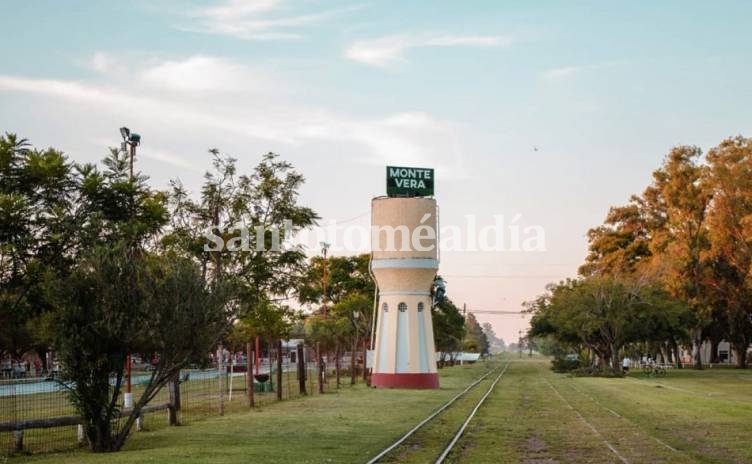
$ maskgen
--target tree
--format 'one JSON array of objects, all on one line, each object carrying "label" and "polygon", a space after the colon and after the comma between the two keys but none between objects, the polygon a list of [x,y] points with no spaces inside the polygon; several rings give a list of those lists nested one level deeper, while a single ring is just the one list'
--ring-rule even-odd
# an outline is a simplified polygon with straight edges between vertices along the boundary
[{"label": "tree", "polygon": [[685,305],[654,284],[609,276],[596,276],[575,280],[570,280],[549,286],[547,293],[527,305],[533,313],[528,338],[554,336],[558,342],[568,346],[584,345],[597,355],[601,365],[619,372],[618,360],[622,347],[629,343],[647,340],[663,339],[667,337],[680,338],[682,327],[678,324],[686,310]]},{"label": "tree", "polygon": [[752,139],[737,137],[726,140],[707,154],[713,195],[713,205],[708,217],[710,250],[707,254],[711,262],[711,292],[721,302],[727,325],[727,336],[736,351],[737,366],[743,368],[747,367],[747,350],[752,339]]},{"label": "tree", "polygon": [[[639,196],[633,196],[627,206],[611,208],[604,224],[589,231],[589,254],[579,272],[585,276],[608,275],[636,280],[646,280],[658,283],[675,297],[685,302],[694,315],[691,319],[694,323],[695,367],[702,368],[699,347],[706,335],[716,332],[721,321],[716,317],[718,302],[713,300],[708,281],[710,269],[707,253],[710,247],[708,218],[713,196],[709,184],[708,168],[700,163],[701,150],[691,146],[680,146],[672,149],[661,167],[653,173],[653,183]],[[676,340],[672,339],[669,343],[678,351]]]},{"label": "tree", "polygon": [[62,153],[53,149],[39,150],[32,148],[28,141],[13,134],[0,135],[0,308],[0,352],[7,351],[18,356],[30,349],[35,349],[42,354],[47,350],[48,342],[35,338],[35,334],[43,334],[43,314],[52,308],[50,290],[55,279],[66,274],[73,261],[74,251],[80,229],[76,227],[74,214],[75,206],[74,201],[77,185],[72,165]]},{"label": "tree", "polygon": [[[208,279],[231,281],[235,290],[241,318],[266,317],[262,311],[283,307],[277,304],[291,298],[306,270],[305,249],[287,243],[298,229],[312,226],[318,218],[314,211],[298,204],[298,191],[304,182],[304,177],[294,169],[292,165],[273,153],[267,153],[249,175],[237,173],[237,161],[212,148],[213,170],[206,174],[200,201],[193,201],[179,183],[174,182],[170,200],[172,215],[172,231],[162,239],[162,245],[167,249],[192,258],[199,263]],[[212,232],[213,237],[207,236],[206,231]]]},{"label": "tree", "polygon": [[432,316],[434,339],[437,351],[442,353],[442,363],[445,361],[444,356],[451,355],[453,360],[454,353],[462,351],[462,343],[466,332],[465,321],[457,306],[449,298],[445,298],[432,309]]},{"label": "tree", "polygon": [[[369,273],[370,254],[362,254],[355,256],[328,257],[325,261],[321,256],[311,257],[308,269],[298,289],[298,300],[304,304],[313,303],[322,304],[326,301],[336,304],[354,294],[363,295],[373,299],[375,284]],[[326,295],[324,295],[324,275],[326,271]]]},{"label": "tree", "polygon": [[611,207],[603,225],[588,231],[589,251],[586,261],[580,268],[579,273],[586,276],[607,273],[619,273],[630,274],[636,272],[639,265],[651,256],[650,245],[651,234],[655,227],[646,216],[644,203],[640,197],[633,197],[627,206],[617,207]]},{"label": "tree", "polygon": [[463,347],[465,351],[479,353],[482,355],[487,355],[489,350],[489,343],[487,338],[475,316],[473,313],[468,313],[465,322],[465,337],[463,341]]},{"label": "tree", "polygon": [[654,216],[663,217],[662,226],[654,231],[651,241],[651,250],[654,257],[651,263],[658,273],[666,289],[674,296],[685,302],[695,315],[696,324],[693,337],[695,347],[694,368],[702,369],[700,347],[705,332],[712,323],[712,303],[709,299],[707,280],[708,263],[704,258],[709,247],[708,232],[708,215],[713,193],[708,187],[707,168],[698,162],[701,152],[700,148],[689,146],[680,146],[672,149],[662,167],[653,173],[654,182],[643,195]]},{"label": "tree", "polygon": [[504,352],[506,347],[504,340],[497,337],[492,325],[488,322],[483,322],[482,327],[483,333],[485,334],[489,344],[489,352],[493,354],[498,353]]},{"label": "tree", "polygon": [[[96,452],[117,451],[123,446],[133,424],[143,408],[152,400],[166,383],[191,362],[200,362],[229,326],[232,305],[226,305],[226,294],[222,287],[208,288],[197,265],[184,258],[161,259],[125,242],[114,246],[98,248],[80,263],[59,289],[62,306],[55,316],[54,342],[62,367],[62,378],[74,405],[83,419],[85,434],[92,450]],[[145,358],[158,360],[142,394],[122,426],[112,429],[113,420],[120,416],[119,402],[126,358],[129,353],[141,353]]]},{"label": "tree", "polygon": [[312,226],[318,218],[312,209],[298,205],[298,191],[305,179],[290,163],[280,160],[278,154],[266,153],[250,174],[238,174],[236,159],[211,149],[213,169],[206,173],[199,201],[193,201],[179,182],[173,182],[170,203],[172,214],[172,230],[160,241],[164,248],[191,258],[199,264],[207,281],[219,282],[224,281],[232,285],[234,292],[233,300],[238,306],[236,325],[224,341],[236,347],[254,337],[262,337],[270,343],[288,336],[300,315],[284,303],[291,297],[306,269],[305,249],[287,243],[298,229]]}]

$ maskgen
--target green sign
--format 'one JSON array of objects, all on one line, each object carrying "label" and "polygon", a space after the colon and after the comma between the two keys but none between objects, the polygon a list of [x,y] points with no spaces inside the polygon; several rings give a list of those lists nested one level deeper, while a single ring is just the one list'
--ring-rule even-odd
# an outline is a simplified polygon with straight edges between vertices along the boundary
[{"label": "green sign", "polygon": [[430,196],[434,195],[434,170],[427,168],[401,167],[387,166],[387,195],[390,197],[413,197]]}]

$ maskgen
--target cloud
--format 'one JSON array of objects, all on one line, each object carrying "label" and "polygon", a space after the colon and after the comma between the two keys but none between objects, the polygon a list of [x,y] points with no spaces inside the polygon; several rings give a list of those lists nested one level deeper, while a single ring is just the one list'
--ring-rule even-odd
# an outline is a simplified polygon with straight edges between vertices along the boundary
[{"label": "cloud", "polygon": [[202,174],[207,170],[167,150],[149,147],[143,147],[138,153],[138,155],[148,158],[173,166]]},{"label": "cloud", "polygon": [[255,87],[259,80],[256,74],[246,67],[221,58],[201,55],[197,55],[181,60],[172,60],[164,61],[149,67],[140,72],[139,77],[142,82],[152,85],[173,90],[186,91],[235,91]]},{"label": "cloud", "polygon": [[100,73],[105,74],[111,73],[120,67],[116,59],[110,55],[104,52],[96,52],[90,59],[87,63],[88,67],[93,70]]},{"label": "cloud", "polygon": [[511,44],[513,40],[509,37],[503,36],[465,36],[445,35],[425,36],[403,35],[392,35],[370,40],[356,41],[345,49],[345,56],[349,59],[371,66],[384,68],[397,64],[407,62],[405,55],[410,49],[424,47],[438,47],[461,46],[485,47],[504,46]]},{"label": "cloud", "polygon": [[554,81],[567,79],[584,72],[601,69],[609,68],[626,64],[629,62],[625,60],[610,60],[603,62],[585,65],[573,66],[565,66],[546,70],[540,73],[540,77],[549,81]]},{"label": "cloud", "polygon": [[549,80],[553,80],[566,78],[572,76],[577,73],[583,69],[582,67],[572,66],[566,66],[568,67],[563,67],[547,70],[542,73],[542,77]]},{"label": "cloud", "polygon": [[[131,70],[131,75],[112,75],[107,83],[51,79],[41,79],[0,74],[0,92],[28,94],[41,99],[34,104],[39,112],[55,119],[75,121],[76,127],[103,128],[125,122],[152,134],[140,153],[146,157],[195,173],[202,161],[176,156],[172,153],[203,153],[203,149],[185,147],[205,147],[217,140],[233,140],[253,150],[295,152],[305,156],[326,156],[335,148],[349,153],[348,159],[355,163],[379,164],[400,162],[418,165],[432,165],[447,178],[463,177],[461,136],[456,125],[425,112],[405,110],[370,118],[364,118],[305,103],[288,90],[280,90],[277,81],[256,76],[249,66],[220,57],[199,55],[181,60],[143,60]],[[255,87],[242,85],[247,80],[258,82]],[[233,88],[233,94],[222,91],[226,87]]]},{"label": "cloud", "polygon": [[303,14],[290,14],[280,15],[288,10],[283,0],[227,0],[221,4],[194,10],[188,14],[189,22],[175,28],[186,31],[227,36],[247,40],[257,40],[261,41],[298,39],[302,37],[297,28],[325,21],[339,14],[356,9],[352,7],[315,13]]}]

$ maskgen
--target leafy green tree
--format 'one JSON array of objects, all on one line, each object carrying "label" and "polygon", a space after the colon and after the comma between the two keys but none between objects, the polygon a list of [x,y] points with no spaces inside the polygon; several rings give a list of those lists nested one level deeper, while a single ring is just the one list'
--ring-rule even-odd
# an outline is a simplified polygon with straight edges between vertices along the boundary
[{"label": "leafy green tree", "polygon": [[528,308],[533,312],[529,337],[553,336],[561,343],[568,346],[584,345],[598,356],[601,366],[619,371],[618,358],[623,347],[629,343],[668,337],[681,338],[682,318],[686,313],[686,305],[672,297],[658,286],[611,276],[596,276],[577,280],[570,280],[549,286],[547,294],[528,304]]},{"label": "leafy green tree", "polygon": [[[290,245],[291,234],[314,224],[318,217],[314,211],[298,204],[298,192],[305,178],[288,163],[272,153],[265,154],[250,174],[237,174],[237,160],[213,150],[213,170],[206,174],[199,201],[193,201],[180,183],[174,183],[170,199],[172,218],[171,232],[162,239],[162,246],[195,260],[202,268],[207,280],[224,280],[231,282],[236,292],[235,299],[239,306],[239,314],[250,326],[261,327],[270,316],[266,311],[284,308],[279,303],[292,297],[306,271],[306,256],[303,247]],[[207,230],[220,238],[221,244],[206,236]],[[278,317],[278,321],[290,321],[285,317]],[[243,230],[250,232],[243,236]]]},{"label": "leafy green tree", "polygon": [[37,337],[44,334],[44,313],[53,307],[49,291],[55,280],[66,273],[72,264],[80,231],[73,216],[75,192],[77,184],[72,165],[62,153],[53,149],[39,150],[32,148],[28,141],[13,134],[0,135],[0,309],[0,351],[6,351],[19,355],[30,349],[35,349],[42,355],[47,349],[47,341]]},{"label": "leafy green tree", "polygon": [[[298,290],[298,297],[301,304],[331,302],[335,304],[354,294],[363,295],[373,299],[375,284],[369,273],[370,254],[362,254],[355,256],[328,257],[325,261],[320,255],[312,257],[307,271]],[[324,280],[326,280],[326,295],[324,295]]]},{"label": "leafy green tree", "polygon": [[[432,316],[434,339],[437,351],[441,352],[444,356],[453,354],[462,350],[463,339],[466,333],[465,321],[457,306],[450,299],[446,298],[432,309]],[[442,359],[442,364],[446,359]]]},{"label": "leafy green tree", "polygon": [[[60,288],[62,306],[54,317],[54,343],[63,368],[62,375],[73,402],[83,419],[85,433],[91,449],[96,452],[118,451],[123,446],[139,413],[178,372],[192,362],[201,362],[229,326],[233,306],[226,304],[226,295],[221,287],[208,288],[197,265],[185,258],[171,257],[165,259],[146,253],[130,244],[122,244],[99,248],[81,262]],[[125,361],[128,353],[141,353],[145,359],[158,359],[139,399],[120,428],[113,428],[112,423],[121,413],[119,400],[124,378]]]}]

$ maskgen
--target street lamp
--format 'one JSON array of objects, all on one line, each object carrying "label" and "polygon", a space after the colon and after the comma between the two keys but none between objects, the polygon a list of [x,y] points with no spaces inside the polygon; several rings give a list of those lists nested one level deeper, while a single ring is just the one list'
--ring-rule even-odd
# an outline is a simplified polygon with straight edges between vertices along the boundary
[{"label": "street lamp", "polygon": [[120,133],[123,140],[121,146],[121,150],[125,152],[129,152],[130,158],[130,177],[133,178],[133,170],[134,160],[136,152],[136,148],[139,144],[140,146],[141,138],[140,134],[133,132],[131,132],[129,128],[125,127],[120,127]]},{"label": "street lamp", "polygon": [[322,299],[323,309],[323,315],[326,319],[327,313],[327,309],[326,305],[327,297],[328,271],[328,267],[327,252],[331,245],[326,242],[319,242],[322,249],[323,259],[323,284],[322,283],[323,291]]}]

